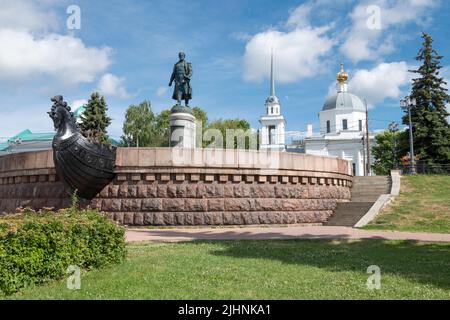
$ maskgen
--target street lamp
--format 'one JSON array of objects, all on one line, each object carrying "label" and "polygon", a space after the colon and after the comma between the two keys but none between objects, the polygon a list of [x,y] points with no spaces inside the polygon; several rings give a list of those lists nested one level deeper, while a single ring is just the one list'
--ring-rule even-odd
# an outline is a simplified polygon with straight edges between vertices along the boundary
[{"label": "street lamp", "polygon": [[415,158],[414,154],[413,137],[413,126],[411,118],[411,107],[415,107],[416,105],[416,99],[410,96],[406,97],[400,101],[400,104],[403,110],[407,109],[408,111],[409,123],[409,128],[410,150],[410,174],[415,174]]},{"label": "street lamp", "polygon": [[391,122],[388,127],[389,131],[392,133],[393,137],[393,161],[394,169],[397,169],[398,167],[397,157],[396,154],[397,150],[396,143],[396,135],[395,135],[399,130],[399,124],[395,122]]}]

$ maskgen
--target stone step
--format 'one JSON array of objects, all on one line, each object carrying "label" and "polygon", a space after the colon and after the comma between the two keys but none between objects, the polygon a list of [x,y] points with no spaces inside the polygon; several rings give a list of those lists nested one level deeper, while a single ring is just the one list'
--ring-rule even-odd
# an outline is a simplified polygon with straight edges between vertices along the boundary
[{"label": "stone step", "polygon": [[390,193],[389,190],[377,190],[375,191],[363,191],[351,192],[352,196],[357,195],[373,195],[388,194]]},{"label": "stone step", "polygon": [[389,194],[388,190],[382,190],[384,191],[374,192],[352,192],[351,195],[353,197],[357,196],[361,196],[370,195],[370,196],[374,195]]},{"label": "stone step", "polygon": [[351,198],[352,202],[358,203],[359,201],[359,203],[364,202],[374,202],[378,200],[379,196],[374,196],[372,197],[361,197]]},{"label": "stone step", "polygon": [[388,190],[380,190],[378,191],[371,191],[367,192],[365,191],[351,192],[352,196],[359,195],[376,195],[385,194],[389,194]]},{"label": "stone step", "polygon": [[355,180],[357,181],[353,181],[355,185],[368,184],[389,184],[390,182],[390,180],[377,180],[373,181],[359,180]]},{"label": "stone step", "polygon": [[357,192],[371,192],[369,191],[377,192],[381,192],[386,191],[392,189],[385,186],[383,187],[371,187],[361,188],[355,187],[357,188],[352,188],[351,191],[352,193]]},{"label": "stone step", "polygon": [[351,202],[339,203],[334,213],[324,225],[337,226],[354,226],[368,211],[381,194],[389,194],[391,187],[391,179],[387,176],[375,176],[371,177],[354,177],[353,186],[351,190]]},{"label": "stone step", "polygon": [[339,203],[334,214],[325,224],[331,226],[352,226],[358,222],[361,218],[370,208],[373,204],[373,202],[348,202],[346,203]]},{"label": "stone step", "polygon": [[366,191],[364,192],[371,191],[383,191],[390,190],[390,188],[389,188],[385,186],[381,187],[374,187],[358,188],[359,187],[353,188],[352,187],[351,192],[361,192]]},{"label": "stone step", "polygon": [[390,190],[390,188],[386,186],[379,186],[381,187],[373,186],[369,186],[365,187],[356,187],[351,189],[351,192],[375,191],[381,191]]},{"label": "stone step", "polygon": [[373,203],[369,202],[371,201],[367,202],[356,202],[350,201],[352,202],[338,203],[336,210],[343,209],[354,208],[365,207]]},{"label": "stone step", "polygon": [[390,176],[383,175],[385,176],[354,176],[355,180],[375,180],[390,179]]},{"label": "stone step", "polygon": [[384,181],[353,181],[353,184],[357,186],[361,185],[374,184],[374,185],[377,184],[390,184],[390,181],[388,180]]},{"label": "stone step", "polygon": [[354,181],[354,185],[369,185],[367,184],[376,185],[386,185],[391,183],[390,180],[385,180],[387,181]]},{"label": "stone step", "polygon": [[375,193],[373,192],[385,193],[385,191],[389,191],[388,193],[390,192],[391,188],[385,188],[387,187],[381,188],[376,188],[368,187],[366,188],[353,188],[349,191],[352,193],[370,192]]},{"label": "stone step", "polygon": [[387,189],[391,187],[390,185],[384,184],[380,185],[368,184],[366,185],[353,185],[353,190],[358,189],[375,188],[385,188]]},{"label": "stone step", "polygon": [[386,187],[386,188],[391,186],[391,185],[386,183],[378,184],[371,184],[367,183],[369,184],[353,184],[353,188],[357,188],[374,187]]},{"label": "stone step", "polygon": [[366,196],[364,195],[372,196],[384,194],[388,194],[391,193],[386,190],[382,190],[384,191],[365,192],[364,191],[358,192],[351,192],[351,196],[353,197],[358,196]]}]

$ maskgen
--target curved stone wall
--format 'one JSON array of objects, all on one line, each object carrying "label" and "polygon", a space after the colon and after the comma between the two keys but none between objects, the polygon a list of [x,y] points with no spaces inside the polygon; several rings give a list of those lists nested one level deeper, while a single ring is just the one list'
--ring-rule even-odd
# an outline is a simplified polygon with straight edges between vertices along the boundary
[{"label": "curved stone wall", "polygon": [[[341,159],[299,154],[261,151],[161,148],[118,148],[115,179],[92,200],[91,205],[105,211],[112,219],[128,225],[195,225],[320,223],[326,221],[339,201],[349,201],[352,179],[350,162]],[[69,197],[55,173],[51,151],[9,155],[0,157],[0,211],[11,211],[20,206],[28,206],[38,209],[44,207],[62,208],[68,205]]]},{"label": "curved stone wall", "polygon": [[46,207],[60,208],[69,206],[70,201],[65,187],[59,180],[56,173],[53,162],[53,155],[51,151],[41,151],[37,152],[20,153],[0,156],[0,213],[5,212],[12,212],[18,207],[30,207],[36,209]]}]

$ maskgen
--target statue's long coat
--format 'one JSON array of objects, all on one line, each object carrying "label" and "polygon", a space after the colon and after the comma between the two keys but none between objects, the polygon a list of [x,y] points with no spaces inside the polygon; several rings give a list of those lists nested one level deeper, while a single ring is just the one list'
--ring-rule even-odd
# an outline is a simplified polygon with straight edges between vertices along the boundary
[{"label": "statue's long coat", "polygon": [[[184,61],[183,62],[179,61],[174,66],[170,82],[174,81],[175,79],[175,84],[174,91],[172,97],[172,99],[177,100],[177,93],[180,89],[182,92],[182,100],[191,99],[192,99],[192,88],[190,84],[190,80],[193,74],[192,65],[190,62]],[[185,78],[188,80],[183,84],[178,82],[176,78],[176,69],[178,64],[181,64],[179,63],[184,63]]]}]

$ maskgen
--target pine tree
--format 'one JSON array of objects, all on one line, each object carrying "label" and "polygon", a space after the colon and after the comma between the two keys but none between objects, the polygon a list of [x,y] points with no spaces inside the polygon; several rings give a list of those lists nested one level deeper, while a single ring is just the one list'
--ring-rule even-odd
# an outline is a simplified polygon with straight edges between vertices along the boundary
[{"label": "pine tree", "polygon": [[[411,96],[416,99],[417,105],[411,108],[411,112],[415,153],[429,165],[450,164],[450,125],[447,119],[449,114],[446,108],[446,104],[450,98],[447,92],[446,83],[443,78],[439,76],[441,67],[440,62],[442,58],[432,46],[433,39],[429,34],[423,33],[422,37],[424,41],[423,46],[420,50],[416,58],[417,61],[421,61],[422,65],[416,70],[411,71],[419,76],[413,80],[412,92]],[[409,125],[407,113],[403,118],[403,123]]]},{"label": "pine tree", "polygon": [[109,138],[107,134],[107,128],[111,122],[111,118],[107,116],[107,111],[108,109],[104,97],[97,92],[92,93],[85,110],[81,117],[82,123],[81,121],[80,127],[83,135],[90,140],[90,141],[109,145],[110,143]]}]

